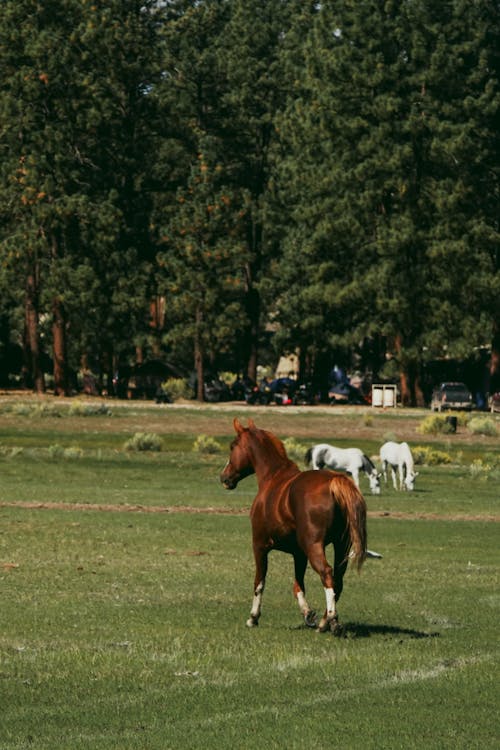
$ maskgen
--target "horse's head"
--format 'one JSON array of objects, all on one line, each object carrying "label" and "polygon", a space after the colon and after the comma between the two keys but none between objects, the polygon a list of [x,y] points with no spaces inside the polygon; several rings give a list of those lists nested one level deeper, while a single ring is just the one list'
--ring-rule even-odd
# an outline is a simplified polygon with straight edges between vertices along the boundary
[{"label": "horse's head", "polygon": [[368,478],[369,480],[371,493],[375,495],[379,495],[381,490],[380,489],[380,478],[381,474],[374,468],[373,471],[369,474]]},{"label": "horse's head", "polygon": [[229,459],[220,476],[220,480],[225,488],[231,490],[235,488],[241,479],[255,472],[249,444],[251,430],[255,430],[255,423],[250,418],[248,428],[244,427],[236,417],[233,422],[236,433],[236,437],[231,444]]},{"label": "horse's head", "polygon": [[415,479],[418,475],[418,472],[414,472],[411,470],[409,470],[406,475],[404,481],[404,485],[405,489],[409,491],[413,491],[415,487]]}]

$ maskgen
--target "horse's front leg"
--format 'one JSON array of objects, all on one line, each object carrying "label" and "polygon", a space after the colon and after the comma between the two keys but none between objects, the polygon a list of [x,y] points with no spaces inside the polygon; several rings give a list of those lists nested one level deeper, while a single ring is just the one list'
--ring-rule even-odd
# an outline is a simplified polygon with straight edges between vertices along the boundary
[{"label": "horse's front leg", "polygon": [[265,582],[268,565],[268,550],[254,544],[255,571],[254,588],[254,594],[250,616],[246,623],[248,627],[253,627],[257,626],[260,618],[263,592],[265,587]]},{"label": "horse's front leg", "polygon": [[398,468],[399,478],[399,489],[402,491],[406,489],[405,482],[404,484],[405,474],[404,466],[403,464],[399,464]]},{"label": "horse's front leg", "polygon": [[352,478],[354,482],[358,488],[360,487],[359,478],[359,471],[356,467],[351,473]]},{"label": "horse's front leg", "polygon": [[316,614],[310,607],[305,597],[305,573],[307,566],[307,557],[303,551],[299,549],[294,554],[294,563],[295,577],[293,589],[299,608],[303,615],[306,626],[311,627],[316,627]]}]

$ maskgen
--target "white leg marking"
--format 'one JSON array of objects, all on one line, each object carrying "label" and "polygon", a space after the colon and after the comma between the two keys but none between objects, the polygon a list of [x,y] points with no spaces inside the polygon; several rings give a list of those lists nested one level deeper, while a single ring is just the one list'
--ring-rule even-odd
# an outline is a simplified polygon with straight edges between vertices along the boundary
[{"label": "white leg marking", "polygon": [[261,612],[261,608],[262,596],[264,588],[264,582],[261,581],[258,585],[255,591],[253,599],[250,617],[247,621],[247,626],[252,627],[258,624],[258,622]]},{"label": "white leg marking", "polygon": [[304,616],[310,611],[310,609],[306,600],[304,593],[301,591],[299,591],[296,596],[299,608]]},{"label": "white leg marking", "polygon": [[331,622],[336,619],[336,615],[335,596],[333,588],[325,588],[326,604],[326,610],[325,614],[321,619],[318,626],[318,632],[325,632],[329,627]]},{"label": "white leg marking", "polygon": [[336,616],[336,611],[334,590],[331,588],[325,588],[326,602],[327,617],[328,621],[332,619]]}]

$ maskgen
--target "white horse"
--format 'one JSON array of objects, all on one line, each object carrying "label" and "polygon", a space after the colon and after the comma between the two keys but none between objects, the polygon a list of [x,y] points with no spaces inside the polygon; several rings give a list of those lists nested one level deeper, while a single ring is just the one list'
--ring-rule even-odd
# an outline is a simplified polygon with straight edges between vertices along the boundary
[{"label": "white horse", "polygon": [[387,469],[390,465],[394,489],[398,489],[396,477],[396,469],[398,470],[399,478],[399,490],[414,490],[415,483],[415,479],[419,472],[414,472],[414,462],[409,445],[405,442],[399,443],[388,441],[381,446],[380,453],[380,459],[382,463],[382,469],[385,481],[387,484]]},{"label": "white horse", "polygon": [[326,444],[317,444],[308,450],[305,459],[307,465],[311,464],[313,469],[330,468],[328,469],[341,470],[350,473],[356,485],[359,487],[359,476],[360,470],[364,472],[368,478],[371,492],[376,495],[380,494],[380,474],[370,459],[359,448],[351,448],[343,449]]}]

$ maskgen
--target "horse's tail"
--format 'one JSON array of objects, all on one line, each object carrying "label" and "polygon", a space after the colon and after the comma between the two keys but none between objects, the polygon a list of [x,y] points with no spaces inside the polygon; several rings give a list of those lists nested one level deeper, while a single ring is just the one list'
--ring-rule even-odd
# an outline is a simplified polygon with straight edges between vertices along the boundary
[{"label": "horse's tail", "polygon": [[306,453],[304,459],[305,462],[307,466],[309,466],[311,462],[312,458],[312,448],[309,448]]},{"label": "horse's tail", "polygon": [[[347,476],[336,474],[330,483],[330,490],[336,502],[343,511],[346,522],[346,531],[349,536],[349,547],[351,551],[351,556],[356,560],[358,571],[367,557],[367,530],[366,526],[367,510],[365,499],[353,481]],[[346,553],[349,554],[349,548]]]}]

